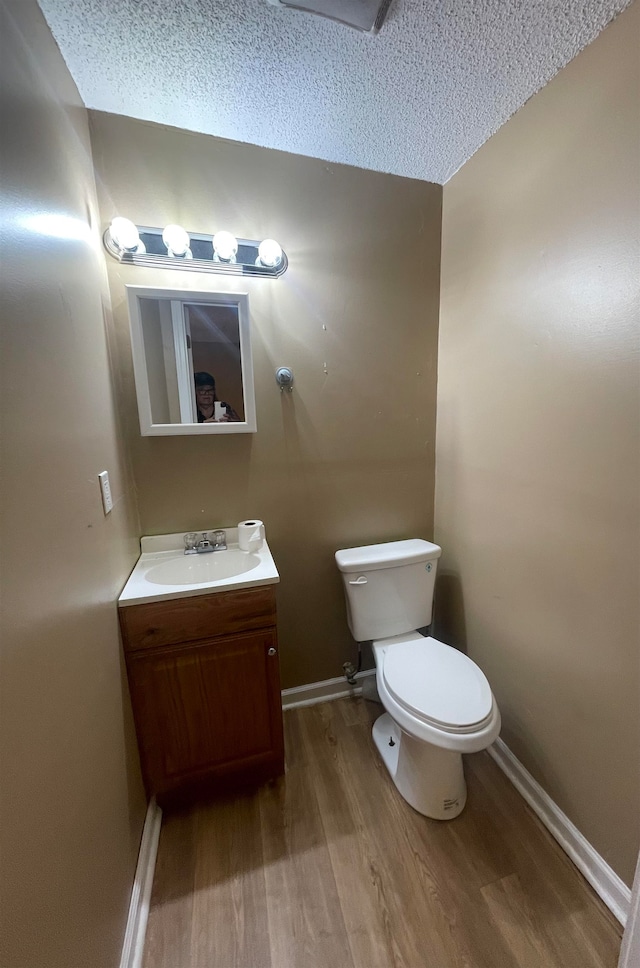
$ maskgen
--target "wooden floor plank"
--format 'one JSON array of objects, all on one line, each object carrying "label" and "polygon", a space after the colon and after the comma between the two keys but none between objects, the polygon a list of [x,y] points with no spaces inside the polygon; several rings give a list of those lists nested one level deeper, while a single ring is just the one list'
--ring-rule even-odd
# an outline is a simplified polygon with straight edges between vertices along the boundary
[{"label": "wooden floor plank", "polygon": [[162,965],[175,967],[189,966],[194,892],[194,865],[199,846],[195,832],[196,811],[183,811],[163,816],[146,935],[143,964],[143,968],[157,968]]},{"label": "wooden floor plank", "polygon": [[590,960],[585,963],[585,968],[599,968],[603,965],[617,965],[621,945],[620,934],[621,930],[619,924],[612,914],[606,909],[602,916],[595,916],[592,906],[586,903],[580,911],[573,913],[570,917],[572,928],[572,936],[577,936],[580,940],[576,946],[577,950],[587,952]]},{"label": "wooden floor plank", "polygon": [[285,779],[264,788],[259,796],[267,894],[266,906],[268,914],[271,955],[274,968],[353,968],[350,949],[324,831],[313,787],[304,768],[292,768]]},{"label": "wooden floor plank", "polygon": [[486,752],[465,758],[469,793],[466,809],[453,821],[432,821],[414,812],[397,792],[372,742],[371,726],[381,707],[360,699],[346,699],[288,711],[285,715],[287,776],[255,792],[196,807],[189,814],[167,815],[164,819],[143,968],[616,968],[621,927]]},{"label": "wooden floor plank", "polygon": [[469,758],[468,771],[470,783],[487,791],[494,804],[497,820],[505,838],[513,844],[513,858],[514,870],[526,886],[527,896],[541,921],[548,925],[555,925],[560,964],[571,966],[575,951],[582,951],[584,967],[591,965],[593,953],[606,935],[612,943],[603,949],[602,958],[596,958],[596,964],[616,964],[621,930],[617,921],[559,845],[527,805],[488,754],[484,753]]},{"label": "wooden floor plank", "polygon": [[334,875],[346,926],[354,965],[358,968],[384,968],[409,965],[401,948],[406,947],[395,939],[399,932],[393,928],[397,920],[393,899],[388,899],[388,885],[380,859],[382,852],[375,840],[380,834],[376,827],[367,824],[354,775],[345,758],[343,746],[337,739],[333,726],[332,712],[340,713],[340,706],[336,703],[313,708],[303,718],[303,734],[309,750],[314,752],[313,780],[325,831]]},{"label": "wooden floor plank", "polygon": [[195,834],[198,847],[194,878],[193,924],[189,968],[209,968],[213,966],[240,965],[255,968],[272,968],[269,939],[264,862],[259,806],[256,797],[226,797],[198,810]]},{"label": "wooden floor plank", "polygon": [[[456,821],[434,821],[417,814],[399,795],[377,753],[368,728],[364,731],[362,727],[343,737],[350,768],[358,784],[356,795],[366,811],[365,824],[376,829],[380,868],[387,886],[387,897],[395,901],[393,921],[395,940],[403,949],[404,963],[411,966],[429,965],[459,968],[516,968],[498,934],[487,936],[485,911],[478,917],[478,891],[471,877],[473,866],[464,850],[455,864],[450,857],[450,839]],[[376,783],[372,788],[371,763],[376,763]]]},{"label": "wooden floor plank", "polygon": [[[494,926],[500,933],[519,968],[537,968],[541,966],[548,968],[568,968],[571,962],[563,960],[554,942],[559,939],[554,934],[556,924],[547,922],[532,902],[531,894],[524,889],[518,874],[514,873],[483,888],[481,893],[486,902]],[[577,961],[574,968],[580,968]]]}]

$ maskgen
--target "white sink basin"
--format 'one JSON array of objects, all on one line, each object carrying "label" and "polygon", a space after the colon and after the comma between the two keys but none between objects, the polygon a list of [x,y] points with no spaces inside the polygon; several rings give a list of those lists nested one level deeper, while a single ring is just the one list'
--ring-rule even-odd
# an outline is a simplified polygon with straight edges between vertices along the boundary
[{"label": "white sink basin", "polygon": [[233,590],[241,588],[265,585],[279,582],[279,575],[266,541],[258,551],[249,553],[238,548],[237,528],[226,529],[228,550],[196,555],[184,555],[183,533],[141,537],[141,554],[118,600],[119,607]]},{"label": "white sink basin", "polygon": [[148,569],[145,575],[147,581],[159,585],[191,585],[205,582],[210,583],[242,575],[260,566],[261,560],[258,555],[234,549],[198,555],[184,555],[166,560]]}]

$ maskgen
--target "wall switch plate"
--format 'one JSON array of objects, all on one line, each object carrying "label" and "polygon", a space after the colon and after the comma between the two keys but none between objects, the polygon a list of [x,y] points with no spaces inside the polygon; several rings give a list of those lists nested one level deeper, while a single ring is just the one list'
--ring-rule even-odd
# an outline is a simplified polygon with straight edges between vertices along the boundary
[{"label": "wall switch plate", "polygon": [[106,515],[113,509],[113,501],[110,486],[108,472],[103,470],[98,476],[100,484],[101,490],[104,513]]}]

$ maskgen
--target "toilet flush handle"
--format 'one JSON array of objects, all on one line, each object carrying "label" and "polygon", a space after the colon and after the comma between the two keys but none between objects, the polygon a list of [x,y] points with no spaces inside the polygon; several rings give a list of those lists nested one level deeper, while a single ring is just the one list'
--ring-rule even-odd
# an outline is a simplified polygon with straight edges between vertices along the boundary
[{"label": "toilet flush handle", "polygon": [[349,580],[349,584],[352,585],[363,585],[367,584],[368,579],[364,576],[359,576],[357,579],[353,580]]}]

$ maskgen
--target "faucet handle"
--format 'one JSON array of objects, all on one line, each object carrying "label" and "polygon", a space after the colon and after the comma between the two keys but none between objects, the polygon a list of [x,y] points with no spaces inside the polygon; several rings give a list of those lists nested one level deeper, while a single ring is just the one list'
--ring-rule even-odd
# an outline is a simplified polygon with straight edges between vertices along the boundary
[{"label": "faucet handle", "polygon": [[226,533],[223,529],[219,529],[212,532],[213,544],[215,548],[219,548],[226,549]]},{"label": "faucet handle", "polygon": [[184,545],[186,551],[193,550],[198,542],[198,534],[194,532],[184,534]]}]

